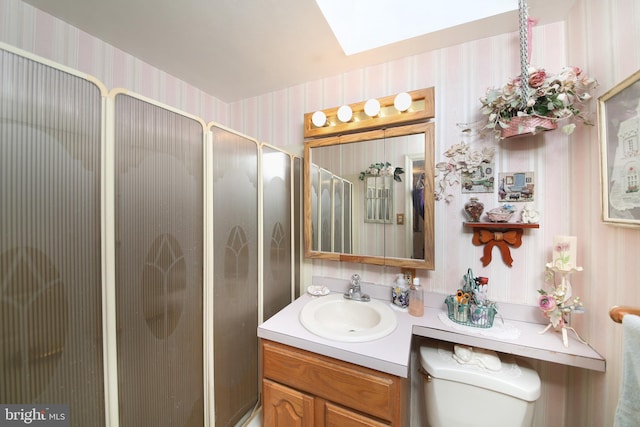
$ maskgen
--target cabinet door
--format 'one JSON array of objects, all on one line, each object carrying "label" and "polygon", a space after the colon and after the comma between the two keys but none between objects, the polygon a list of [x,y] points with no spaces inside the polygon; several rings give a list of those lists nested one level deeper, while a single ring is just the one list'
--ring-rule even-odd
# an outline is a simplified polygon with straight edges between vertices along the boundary
[{"label": "cabinet door", "polygon": [[389,425],[366,416],[349,410],[345,408],[335,405],[327,401],[325,409],[325,417],[326,427],[384,427]]},{"label": "cabinet door", "polygon": [[311,396],[280,384],[264,379],[263,382],[263,397],[264,427],[312,427],[314,420],[314,398]]}]

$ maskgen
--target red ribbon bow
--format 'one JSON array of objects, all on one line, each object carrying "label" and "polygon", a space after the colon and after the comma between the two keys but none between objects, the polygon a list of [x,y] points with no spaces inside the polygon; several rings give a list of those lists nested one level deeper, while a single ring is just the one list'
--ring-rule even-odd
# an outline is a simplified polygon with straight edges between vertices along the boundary
[{"label": "red ribbon bow", "polygon": [[484,250],[484,254],[481,260],[483,262],[483,266],[487,266],[492,261],[492,255],[491,253],[494,246],[497,246],[500,250],[503,261],[509,266],[512,266],[513,260],[511,256],[509,246],[516,248],[522,245],[522,229],[516,229],[502,232],[502,231],[483,230],[476,230],[473,236],[472,243],[477,246],[481,245],[485,245]]}]

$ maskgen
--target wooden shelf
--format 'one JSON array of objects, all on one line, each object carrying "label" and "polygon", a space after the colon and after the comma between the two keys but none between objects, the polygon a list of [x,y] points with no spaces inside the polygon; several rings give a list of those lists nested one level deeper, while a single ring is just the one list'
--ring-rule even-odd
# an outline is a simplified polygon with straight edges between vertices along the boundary
[{"label": "wooden shelf", "polygon": [[511,268],[514,259],[511,256],[511,248],[517,248],[521,246],[522,240],[523,229],[534,228],[539,228],[539,224],[499,222],[464,222],[463,225],[473,229],[472,243],[477,246],[484,246],[484,252],[481,260],[486,267],[492,260],[492,250],[495,245],[499,248],[503,261]]},{"label": "wooden shelf", "polygon": [[535,228],[539,228],[539,224],[522,223],[508,222],[463,222],[464,226],[472,228],[497,229],[516,229]]}]

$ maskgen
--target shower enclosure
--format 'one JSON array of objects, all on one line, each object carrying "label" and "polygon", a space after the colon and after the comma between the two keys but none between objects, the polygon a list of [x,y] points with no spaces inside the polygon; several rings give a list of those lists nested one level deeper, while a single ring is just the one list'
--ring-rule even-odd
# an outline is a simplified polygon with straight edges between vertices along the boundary
[{"label": "shower enclosure", "polygon": [[[0,404],[67,405],[71,426],[233,426],[246,417],[259,401],[257,324],[290,302],[299,287],[299,231],[301,172],[298,158],[227,129],[124,90],[108,91],[98,80],[47,62],[0,44],[0,372]],[[262,203],[262,191],[268,191],[270,202]]]}]

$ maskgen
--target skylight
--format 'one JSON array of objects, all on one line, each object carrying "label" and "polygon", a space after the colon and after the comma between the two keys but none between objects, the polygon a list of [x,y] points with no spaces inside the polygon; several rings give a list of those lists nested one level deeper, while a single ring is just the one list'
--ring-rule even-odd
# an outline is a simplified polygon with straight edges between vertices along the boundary
[{"label": "skylight", "polygon": [[404,40],[518,9],[518,0],[319,0],[315,0],[346,55],[351,55]]}]

